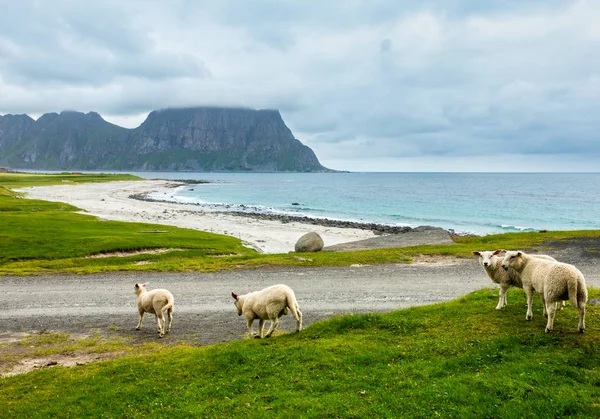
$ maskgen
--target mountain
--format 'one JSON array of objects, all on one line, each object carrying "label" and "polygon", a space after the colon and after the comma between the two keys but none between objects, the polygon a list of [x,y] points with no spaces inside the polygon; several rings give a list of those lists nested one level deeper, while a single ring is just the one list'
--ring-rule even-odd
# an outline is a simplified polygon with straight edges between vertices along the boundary
[{"label": "mountain", "polygon": [[7,115],[5,116],[0,116],[0,153],[12,146],[21,141],[24,135],[36,122],[30,117],[26,115]]},{"label": "mountain", "polygon": [[83,113],[70,111],[44,114],[36,121],[25,115],[10,115],[0,116],[0,166],[19,168],[51,170],[117,170],[140,171],[249,171],[272,172],[282,171],[303,172],[316,172],[331,171],[320,164],[313,151],[295,138],[276,110],[256,110],[240,108],[197,107],[153,111],[138,128],[128,129],[109,123],[95,112]]},{"label": "mountain", "polygon": [[43,115],[36,121],[29,125],[24,125],[22,129],[12,128],[16,135],[13,137],[0,134],[0,165],[7,165],[11,167],[52,170],[71,169],[108,169],[113,161],[126,144],[130,130],[108,123],[99,114],[92,112],[86,114],[70,111],[64,111],[59,114],[55,113],[48,113]]}]

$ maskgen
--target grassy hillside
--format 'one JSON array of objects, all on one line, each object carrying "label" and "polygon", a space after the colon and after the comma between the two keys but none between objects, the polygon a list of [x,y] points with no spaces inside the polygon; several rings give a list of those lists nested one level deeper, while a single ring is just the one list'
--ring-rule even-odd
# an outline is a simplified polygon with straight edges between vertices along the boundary
[{"label": "grassy hillside", "polygon": [[[482,290],[448,303],[419,307],[383,314],[345,316],[313,324],[298,334],[286,334],[270,339],[241,341],[199,348],[181,346],[153,353],[71,368],[57,367],[3,379],[0,394],[3,417],[222,417],[398,417],[415,418],[446,417],[466,418],[497,417],[600,417],[600,308],[589,305],[587,316],[588,330],[583,334],[577,333],[577,312],[569,306],[557,314],[554,334],[544,334],[545,321],[536,298],[533,322],[524,321],[524,304],[515,304],[496,312],[497,291]],[[523,292],[515,291],[514,301],[524,301]],[[600,290],[592,289],[590,298],[600,298]]]}]

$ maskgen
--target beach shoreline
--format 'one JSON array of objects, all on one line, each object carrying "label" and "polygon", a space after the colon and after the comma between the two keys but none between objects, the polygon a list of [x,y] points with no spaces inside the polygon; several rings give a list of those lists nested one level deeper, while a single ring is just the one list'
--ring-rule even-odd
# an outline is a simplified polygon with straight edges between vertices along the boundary
[{"label": "beach shoreline", "polygon": [[240,239],[245,245],[263,253],[287,253],[294,250],[295,244],[300,237],[310,231],[315,231],[322,237],[326,246],[361,240],[377,236],[373,230],[349,226],[342,226],[345,222],[333,222],[338,225],[320,225],[310,218],[299,220],[283,220],[275,216],[264,216],[260,214],[208,211],[199,205],[188,205],[180,203],[131,198],[132,195],[139,197],[165,192],[181,185],[181,183],[165,180],[145,180],[143,181],[124,181],[100,183],[65,184],[50,186],[39,186],[16,189],[17,192],[25,193],[28,198],[67,203],[83,210],[85,214],[92,215],[105,220],[152,223],[193,229],[232,236]]},{"label": "beach shoreline", "polygon": [[374,223],[369,223],[318,217],[313,217],[298,215],[264,213],[252,211],[230,211],[214,210],[212,204],[207,204],[187,202],[178,202],[166,199],[159,199],[154,197],[155,193],[130,194],[129,198],[147,202],[172,203],[180,205],[191,205],[212,213],[228,214],[243,217],[272,221],[278,221],[285,224],[292,222],[296,222],[309,225],[317,225],[327,227],[346,228],[366,230],[372,231],[375,235],[386,234],[398,234],[412,232],[414,228],[407,226],[396,226]]},{"label": "beach shoreline", "polygon": [[[29,198],[68,203],[81,209],[87,214],[106,220],[149,223],[193,229],[232,236],[241,239],[244,245],[263,253],[286,253],[294,251],[295,245],[301,236],[311,231],[317,232],[324,241],[324,250],[341,251],[340,245],[355,243],[360,244],[351,248],[355,250],[372,249],[386,247],[400,247],[409,245],[441,243],[440,234],[444,243],[450,244],[453,231],[429,226],[412,227],[400,226],[281,214],[214,210],[209,204],[177,202],[155,198],[183,185],[180,181],[151,179],[142,181],[123,181],[100,183],[87,183],[29,187],[15,190],[26,194]],[[437,233],[437,238],[431,237],[432,232]],[[389,239],[376,241],[383,236]]]}]

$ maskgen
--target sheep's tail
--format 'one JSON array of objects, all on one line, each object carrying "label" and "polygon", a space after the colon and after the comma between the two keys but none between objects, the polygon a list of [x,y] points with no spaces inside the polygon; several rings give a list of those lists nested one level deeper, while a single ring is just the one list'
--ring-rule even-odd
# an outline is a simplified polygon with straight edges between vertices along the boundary
[{"label": "sheep's tail", "polygon": [[568,282],[568,295],[570,303],[574,308],[579,308],[580,302],[585,303],[587,300],[587,291],[583,277],[577,277]]},{"label": "sheep's tail", "polygon": [[169,300],[167,304],[161,309],[162,314],[163,313],[168,310],[171,309],[172,312],[173,310],[174,302],[173,300]]},{"label": "sheep's tail", "polygon": [[286,309],[288,306],[294,318],[297,321],[301,319],[300,315],[301,316],[297,302],[294,295],[288,295],[286,299],[287,301],[287,305]]}]

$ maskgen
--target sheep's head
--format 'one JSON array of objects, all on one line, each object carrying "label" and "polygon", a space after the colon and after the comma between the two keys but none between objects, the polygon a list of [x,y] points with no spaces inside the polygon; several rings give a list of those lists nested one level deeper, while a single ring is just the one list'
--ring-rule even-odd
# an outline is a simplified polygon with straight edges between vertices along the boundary
[{"label": "sheep's head", "polygon": [[134,288],[136,295],[138,295],[142,292],[146,291],[146,289],[147,283],[140,284],[136,283],[135,282]]},{"label": "sheep's head", "polygon": [[504,251],[502,250],[497,250],[493,251],[473,251],[472,253],[475,255],[479,256],[479,263],[485,268],[491,266],[492,262],[492,257],[497,255],[502,252]]},{"label": "sheep's head", "polygon": [[234,299],[235,300],[234,304],[238,312],[238,315],[241,316],[242,314],[242,312],[243,302],[235,292],[232,292],[231,295]]},{"label": "sheep's head", "polygon": [[518,267],[521,265],[522,261],[522,252],[520,251],[506,251],[505,256],[502,262],[502,268],[506,270],[510,267],[511,267],[518,270]]}]

